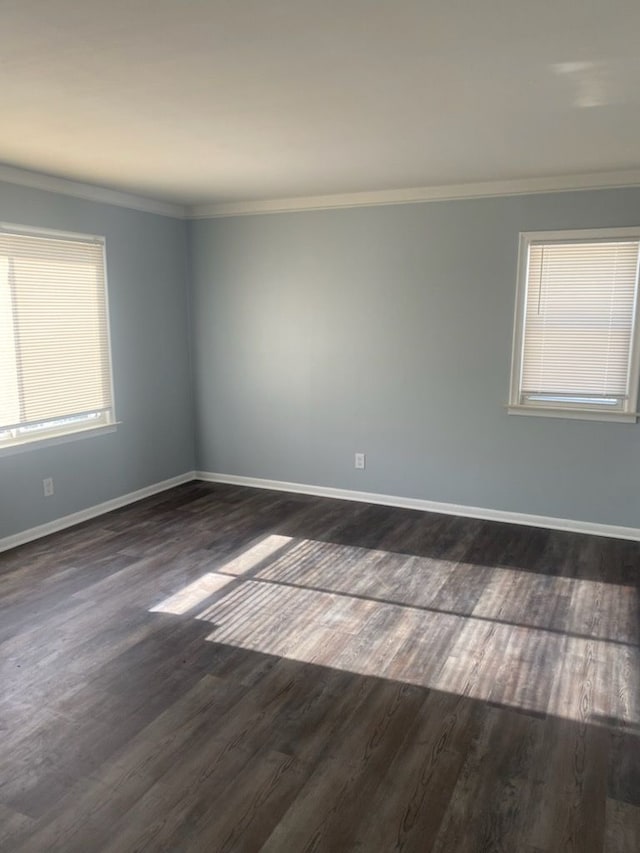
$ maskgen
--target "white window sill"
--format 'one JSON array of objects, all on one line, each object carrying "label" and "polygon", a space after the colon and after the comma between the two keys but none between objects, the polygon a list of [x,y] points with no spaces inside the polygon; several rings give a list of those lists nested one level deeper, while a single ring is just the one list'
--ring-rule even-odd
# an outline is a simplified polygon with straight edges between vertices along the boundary
[{"label": "white window sill", "polygon": [[508,414],[551,418],[574,419],[621,423],[637,423],[638,413],[634,413],[615,411],[598,411],[575,408],[548,407],[511,404],[507,406]]},{"label": "white window sill", "polygon": [[115,432],[121,421],[109,424],[66,432],[61,434],[23,438],[0,444],[0,457],[17,453],[44,448],[55,445]]}]

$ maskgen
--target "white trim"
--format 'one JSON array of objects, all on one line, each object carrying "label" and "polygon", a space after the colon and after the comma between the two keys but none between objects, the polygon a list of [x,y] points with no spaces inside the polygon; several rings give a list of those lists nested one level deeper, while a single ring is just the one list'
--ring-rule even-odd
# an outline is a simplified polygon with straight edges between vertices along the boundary
[{"label": "white trim", "polygon": [[527,283],[528,278],[529,242],[525,233],[520,233],[519,238],[516,285],[516,296],[514,310],[514,317],[512,341],[512,351],[510,377],[509,402],[509,413],[515,413],[511,411],[519,401],[522,376],[523,346],[524,338],[524,326],[526,311]]},{"label": "white trim", "polygon": [[207,482],[221,483],[295,493],[418,510],[443,514],[516,524],[585,534],[640,541],[640,529],[622,526],[528,514],[510,511],[454,504],[428,500],[395,496],[328,487],[201,471],[195,471],[195,478]]},{"label": "white trim", "polygon": [[0,552],[8,550],[56,532],[60,531],[127,505],[191,481],[196,479],[195,472],[191,471],[151,485],[138,490],[76,512],[12,535],[0,539]]},{"label": "white trim", "polygon": [[61,433],[35,437],[31,436],[25,439],[17,440],[12,443],[6,443],[0,444],[0,457],[28,451],[34,451],[59,444],[69,443],[78,440],[97,437],[103,435],[116,432],[118,427],[123,422],[117,421],[95,427],[84,427],[80,429],[66,431]]},{"label": "white trim", "polygon": [[192,219],[202,219],[245,215],[402,204],[411,203],[533,194],[567,191],[640,187],[640,170],[630,170],[580,174],[552,177],[542,177],[387,190],[276,199],[221,202],[196,205],[186,208],[186,217]]},{"label": "white trim", "polygon": [[185,218],[186,211],[184,206],[95,185],[22,169],[7,165],[0,164],[0,182],[12,184],[65,195],[77,198],[180,219]]},{"label": "white trim", "polygon": [[387,205],[479,198],[597,189],[631,188],[640,186],[640,170],[626,170],[547,177],[540,177],[360,192],[258,200],[215,202],[193,205],[184,205],[146,197],[97,185],[41,173],[0,163],[0,182],[33,188],[87,200],[175,218],[203,219],[264,213],[274,213]]},{"label": "white trim", "polygon": [[51,239],[71,240],[76,242],[87,243],[95,243],[105,245],[106,239],[104,235],[86,234],[80,232],[66,231],[19,224],[6,222],[0,222],[0,232],[17,236],[31,236],[40,237]]},{"label": "white trim", "polygon": [[70,527],[193,480],[236,485],[374,504],[404,508],[479,519],[630,540],[640,541],[640,528],[636,528],[527,514],[418,499],[304,484],[200,471],[191,471],[46,523],[0,539],[0,553]]},{"label": "white trim", "polygon": [[106,334],[108,361],[109,365],[110,397],[111,403],[110,414],[110,418],[113,424],[120,424],[117,418],[116,408],[113,360],[112,335],[111,320],[111,304],[109,291],[108,274],[108,267],[106,245],[106,238],[104,238],[102,244],[102,252],[104,283],[104,290],[106,325]]},{"label": "white trim", "polygon": [[527,416],[598,421],[602,422],[629,423],[636,424],[639,416],[637,412],[607,411],[602,411],[563,407],[561,405],[549,406],[518,404],[509,404],[506,409],[509,415]]},{"label": "white trim", "polygon": [[640,225],[635,226],[574,229],[562,229],[520,232],[520,236],[526,240],[527,244],[539,242],[543,243],[550,242],[568,243],[574,241],[578,243],[586,243],[599,240],[607,241],[608,240],[623,241],[627,239],[632,240],[640,239]]}]

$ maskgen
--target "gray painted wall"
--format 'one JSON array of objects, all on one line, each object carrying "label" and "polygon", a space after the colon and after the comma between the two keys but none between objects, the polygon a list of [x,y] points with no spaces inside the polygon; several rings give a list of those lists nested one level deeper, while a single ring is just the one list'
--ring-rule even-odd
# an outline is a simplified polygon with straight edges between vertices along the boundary
[{"label": "gray painted wall", "polygon": [[[115,394],[120,427],[115,433],[0,457],[0,538],[194,469],[353,489],[635,527],[640,526],[640,426],[508,416],[504,408],[508,390],[518,231],[525,230],[636,225],[640,222],[640,190],[601,191],[219,219],[190,223],[188,246],[185,222],[7,184],[0,185],[0,220],[106,235]],[[192,266],[192,356],[195,388],[190,383],[187,263]],[[51,499],[42,497],[42,478],[53,476],[56,493]],[[355,450],[367,452],[367,470],[352,469]],[[197,449],[193,446],[194,409]]]},{"label": "gray painted wall", "polygon": [[[640,190],[630,190],[581,192],[207,220],[190,223],[197,459],[200,470],[345,488],[596,522],[640,527],[640,425],[510,416],[505,412],[508,392],[519,230],[639,225]],[[367,470],[353,470],[353,451],[367,452]]]},{"label": "gray painted wall", "polygon": [[[193,432],[187,314],[186,227],[183,221],[0,183],[0,221],[106,235],[114,385],[117,418],[122,422],[115,433],[72,441],[47,448],[31,448],[17,454],[0,456],[0,538],[194,469]],[[43,498],[42,478],[54,477],[55,496]]]}]

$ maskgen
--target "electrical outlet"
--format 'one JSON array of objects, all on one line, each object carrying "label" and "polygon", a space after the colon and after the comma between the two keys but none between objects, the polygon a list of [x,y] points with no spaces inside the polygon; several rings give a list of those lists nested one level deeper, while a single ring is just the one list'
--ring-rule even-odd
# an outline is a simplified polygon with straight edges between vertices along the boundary
[{"label": "electrical outlet", "polygon": [[365,469],[366,456],[365,453],[360,452],[356,452],[355,455],[354,467],[357,469]]},{"label": "electrical outlet", "polygon": [[52,496],[54,492],[53,478],[50,477],[43,479],[43,491],[45,497]]}]

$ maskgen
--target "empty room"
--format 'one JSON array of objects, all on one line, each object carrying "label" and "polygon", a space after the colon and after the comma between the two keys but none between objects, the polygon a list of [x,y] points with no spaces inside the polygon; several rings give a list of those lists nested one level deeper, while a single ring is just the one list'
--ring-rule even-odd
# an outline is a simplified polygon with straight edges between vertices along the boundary
[{"label": "empty room", "polygon": [[627,0],[455,0],[6,0],[0,9],[0,850],[7,853],[258,853],[639,853],[640,837],[640,4]]}]

